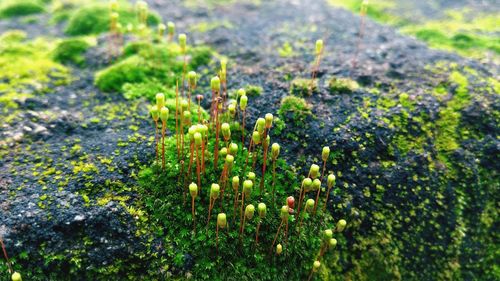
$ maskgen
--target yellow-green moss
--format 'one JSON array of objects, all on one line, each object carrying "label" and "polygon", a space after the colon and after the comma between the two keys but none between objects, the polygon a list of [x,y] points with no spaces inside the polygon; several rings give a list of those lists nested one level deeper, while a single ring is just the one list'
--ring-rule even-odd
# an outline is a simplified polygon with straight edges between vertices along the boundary
[{"label": "yellow-green moss", "polygon": [[331,94],[346,94],[351,93],[359,89],[359,84],[355,81],[351,79],[347,78],[339,77],[332,77],[328,82],[328,87]]},{"label": "yellow-green moss", "polygon": [[85,61],[84,54],[90,45],[86,40],[82,39],[74,38],[69,38],[71,39],[66,39],[60,42],[55,49],[53,53],[53,59],[58,62],[65,64],[71,63],[79,66],[83,65]]},{"label": "yellow-green moss", "polygon": [[298,120],[298,119],[302,120],[307,116],[312,114],[311,111],[312,106],[306,102],[303,98],[291,95],[289,95],[284,97],[281,101],[281,105],[277,113],[282,116],[290,112],[293,114],[294,119]]},{"label": "yellow-green moss", "polygon": [[0,6],[0,18],[6,18],[13,17],[22,16],[40,13],[44,11],[43,3],[38,0],[5,0]]},{"label": "yellow-green moss", "polygon": [[291,82],[290,89],[290,94],[296,95],[299,96],[309,96],[317,92],[318,86],[318,84],[317,79],[311,80],[313,79],[301,78],[296,78]]}]

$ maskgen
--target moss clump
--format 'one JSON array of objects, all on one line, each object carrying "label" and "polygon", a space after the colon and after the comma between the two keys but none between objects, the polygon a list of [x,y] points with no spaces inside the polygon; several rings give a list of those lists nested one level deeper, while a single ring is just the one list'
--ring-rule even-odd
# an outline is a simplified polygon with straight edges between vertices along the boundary
[{"label": "moss clump", "polygon": [[335,93],[346,94],[351,93],[359,89],[359,84],[355,81],[351,79],[347,78],[343,78],[333,77],[328,82],[328,86],[330,93],[335,94]]},{"label": "moss clump", "polygon": [[6,18],[13,17],[22,16],[40,13],[44,11],[44,8],[41,2],[36,0],[12,0],[4,2],[0,7],[0,18]]},{"label": "moss clump", "polygon": [[312,106],[305,101],[305,99],[291,95],[284,97],[281,101],[281,105],[277,113],[282,116],[286,114],[291,112],[296,120],[300,120],[304,119],[309,115],[311,115],[311,110]]},{"label": "moss clump", "polygon": [[260,86],[254,85],[248,85],[245,87],[246,95],[251,96],[260,96],[262,94],[263,90],[264,89]]},{"label": "moss clump", "polygon": [[[102,90],[107,92],[123,90],[122,86],[128,83],[162,84],[167,88],[175,87],[176,77],[182,76],[183,66],[183,61],[179,46],[176,44],[152,44],[144,42],[135,42],[124,47],[125,58],[107,68],[102,70],[96,74],[96,85]],[[208,47],[195,47],[188,49],[188,60],[187,71],[198,67],[202,63],[207,64],[213,54]],[[137,91],[128,86],[127,92],[129,98],[137,97]],[[143,91],[148,94],[151,91]],[[157,86],[152,87],[157,89]]]},{"label": "moss clump", "polygon": [[[109,8],[105,5],[92,5],[90,6],[83,7],[75,12],[70,18],[65,33],[69,35],[85,35],[102,33],[109,30]],[[122,6],[118,11],[120,16],[118,21],[124,26],[129,24],[138,25],[137,16],[132,9]],[[147,19],[148,24],[153,25],[157,24],[161,21],[159,17],[155,12],[154,14],[150,12]]]},{"label": "moss clump", "polygon": [[67,39],[59,43],[53,53],[53,59],[58,62],[65,64],[74,64],[80,66],[84,65],[85,59],[83,55],[90,46],[85,40],[74,38],[76,39]]},{"label": "moss clump", "polygon": [[311,79],[301,78],[295,78],[291,83],[290,90],[290,94],[304,96],[309,96],[316,92],[317,92],[318,87],[317,80],[312,81]]}]

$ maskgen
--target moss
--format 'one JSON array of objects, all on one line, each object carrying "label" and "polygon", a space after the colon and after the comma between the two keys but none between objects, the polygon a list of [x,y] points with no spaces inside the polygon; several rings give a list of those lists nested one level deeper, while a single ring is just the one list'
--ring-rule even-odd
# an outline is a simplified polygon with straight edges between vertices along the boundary
[{"label": "moss", "polygon": [[230,22],[226,20],[222,20],[224,21],[201,22],[197,23],[189,26],[189,31],[194,32],[198,32],[203,33],[219,28],[234,29],[234,25]]},{"label": "moss", "polygon": [[[91,5],[89,6],[85,6],[77,10],[70,18],[65,33],[69,35],[81,35],[98,34],[109,30],[109,9],[107,5]],[[126,6],[122,5],[118,11],[119,15],[119,22],[124,26],[130,23],[130,24],[137,25],[137,17],[133,10]],[[148,16],[148,24],[153,25],[158,24],[160,20],[159,16],[155,13],[150,12]]]},{"label": "moss", "polygon": [[247,85],[245,88],[246,94],[249,96],[253,96],[253,97],[262,95],[263,89],[261,86],[255,85]]},{"label": "moss", "polygon": [[301,96],[309,96],[316,92],[317,92],[318,87],[318,83],[316,79],[313,81],[312,79],[300,78],[296,78],[291,82],[290,89],[290,94]]},{"label": "moss", "polygon": [[19,32],[9,32],[0,37],[0,69],[0,103],[3,103],[8,108],[17,106],[15,100],[29,97],[36,93],[41,94],[49,90],[49,84],[58,85],[66,84],[70,81],[70,77],[68,69],[58,63],[53,61],[50,56],[55,44],[47,40],[39,39],[32,41],[23,41],[24,34]]},{"label": "moss", "polygon": [[295,55],[292,45],[288,42],[285,42],[279,49],[278,47],[278,52],[281,58],[282,57],[291,57]]},{"label": "moss", "polygon": [[84,54],[90,46],[86,41],[82,39],[73,38],[64,40],[58,44],[53,53],[53,59],[58,62],[65,64],[74,64],[80,66],[84,65],[85,61]]},{"label": "moss", "polygon": [[150,77],[155,76],[155,71],[145,62],[138,56],[134,55],[97,73],[95,83],[102,91],[119,91],[125,83],[140,83],[146,81]]},{"label": "moss", "polygon": [[293,113],[295,118],[302,119],[309,115],[311,115],[311,110],[312,106],[305,101],[305,99],[291,95],[289,95],[284,97],[281,101],[281,105],[278,111],[279,115],[284,115],[289,112]]},{"label": "moss", "polygon": [[44,8],[41,2],[36,0],[8,0],[0,6],[0,18],[6,18],[13,17],[22,16],[40,13],[44,11]]},{"label": "moss", "polygon": [[351,79],[347,78],[337,77],[332,77],[328,82],[328,87],[331,94],[348,94],[353,92],[359,89],[359,84],[355,81]]}]

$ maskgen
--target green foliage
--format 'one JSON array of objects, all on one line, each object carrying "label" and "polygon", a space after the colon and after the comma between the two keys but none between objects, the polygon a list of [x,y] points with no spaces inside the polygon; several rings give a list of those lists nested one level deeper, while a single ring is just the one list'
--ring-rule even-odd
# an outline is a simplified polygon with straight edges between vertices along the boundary
[{"label": "green foliage", "polygon": [[332,77],[328,82],[328,87],[330,91],[330,93],[335,94],[348,94],[353,92],[359,89],[359,84],[355,81],[351,79],[347,78],[337,77]]},{"label": "green foliage", "polygon": [[317,79],[312,80],[312,79],[301,78],[297,78],[293,80],[292,80],[290,88],[290,93],[294,95],[303,96],[309,96],[318,91],[318,83]]},{"label": "green foliage", "polygon": [[[180,50],[176,44],[152,44],[144,42],[133,42],[124,47],[124,58],[116,63],[102,70],[96,74],[96,84],[102,91],[121,91],[123,86],[127,83],[145,83],[154,88],[159,88],[153,85],[162,83],[168,88],[174,87],[176,83],[176,78],[181,76],[183,69],[183,62]],[[187,71],[191,70],[208,61],[211,57],[212,53],[208,47],[194,47],[188,49],[188,55],[192,58],[188,62]],[[131,90],[130,85],[126,91],[129,98],[136,97],[139,91]],[[151,89],[144,89],[144,93],[149,97],[151,94]]]},{"label": "green foliage", "polygon": [[248,85],[245,87],[246,95],[253,97],[258,96],[262,95],[263,89],[261,86],[256,85]]},{"label": "green foliage", "polygon": [[308,116],[312,114],[311,111],[312,106],[305,101],[305,99],[291,95],[289,95],[284,97],[281,101],[281,105],[277,113],[282,116],[288,113],[292,113],[295,119],[301,120]]},{"label": "green foliage", "polygon": [[0,5],[0,18],[6,18],[13,17],[22,16],[40,13],[44,11],[43,3],[37,0],[5,0],[5,2]]},{"label": "green foliage", "polygon": [[[89,5],[81,8],[74,13],[70,18],[67,26],[65,30],[66,34],[75,36],[78,35],[84,35],[97,34],[108,31],[110,30],[109,21],[109,7],[106,5]],[[138,21],[136,13],[127,6],[121,5],[118,11],[119,15],[119,22],[124,26],[130,23],[130,24],[137,25]],[[150,25],[157,25],[160,21],[159,16],[155,13],[149,12],[147,22]]]},{"label": "green foliage", "polygon": [[84,40],[76,38],[72,38],[70,39],[66,39],[59,43],[55,49],[53,53],[53,59],[58,62],[65,64],[71,63],[80,66],[84,65],[85,61],[84,54],[91,45]]}]

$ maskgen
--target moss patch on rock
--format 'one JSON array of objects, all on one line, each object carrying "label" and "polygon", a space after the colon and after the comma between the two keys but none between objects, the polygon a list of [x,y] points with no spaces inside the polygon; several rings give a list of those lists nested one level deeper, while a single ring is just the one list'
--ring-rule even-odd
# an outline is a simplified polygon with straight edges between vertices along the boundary
[{"label": "moss patch on rock", "polygon": [[282,116],[288,113],[292,113],[294,120],[302,120],[313,113],[311,113],[312,106],[306,102],[306,100],[300,97],[297,97],[292,95],[288,95],[281,100],[281,104],[279,109],[278,114]]},{"label": "moss patch on rock", "polygon": [[255,85],[247,85],[245,88],[246,94],[249,96],[253,96],[253,97],[262,95],[263,89],[261,86]]},{"label": "moss patch on rock", "polygon": [[40,13],[45,10],[42,3],[37,0],[8,0],[0,5],[0,18],[6,18],[22,16]]},{"label": "moss patch on rock", "polygon": [[[69,35],[81,35],[98,34],[109,30],[109,8],[105,5],[92,5],[83,7],[75,12],[70,18],[66,28],[65,33]],[[132,9],[122,5],[118,11],[119,15],[119,21],[124,27],[128,24],[133,24],[134,26],[138,24],[137,16]],[[150,25],[154,25],[160,23],[160,17],[155,13],[149,12],[147,23]]]},{"label": "moss patch on rock", "polygon": [[359,84],[355,81],[351,79],[347,78],[337,77],[332,77],[328,82],[328,88],[331,94],[348,94],[353,92],[359,89]]},{"label": "moss patch on rock", "polygon": [[90,46],[88,42],[82,39],[74,38],[70,38],[72,39],[67,39],[60,42],[55,49],[53,53],[53,59],[58,62],[65,64],[72,64],[80,66],[84,65],[85,61],[84,54]]},{"label": "moss patch on rock", "polygon": [[296,78],[291,82],[290,89],[290,93],[294,95],[303,96],[309,96],[317,92],[318,88],[318,83],[316,79],[312,80],[313,79],[303,78]]}]

